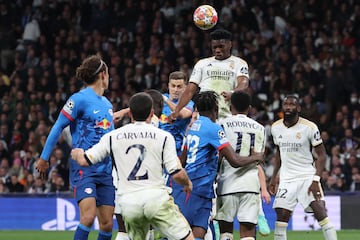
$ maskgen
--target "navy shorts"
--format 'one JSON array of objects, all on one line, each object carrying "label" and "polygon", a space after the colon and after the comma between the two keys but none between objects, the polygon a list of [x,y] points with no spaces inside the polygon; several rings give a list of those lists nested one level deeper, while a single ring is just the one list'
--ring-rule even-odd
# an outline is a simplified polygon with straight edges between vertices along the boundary
[{"label": "navy shorts", "polygon": [[100,206],[104,205],[115,206],[115,188],[113,184],[113,180],[111,175],[100,175],[102,176],[97,176],[85,177],[75,183],[74,184],[74,192],[77,203],[78,202],[85,198],[94,197],[96,200],[96,206]]},{"label": "navy shorts", "polygon": [[180,210],[189,223],[191,227],[201,227],[207,231],[209,223],[210,216],[212,209],[212,199],[204,198],[198,195],[191,193],[188,195],[180,189],[174,189],[172,194],[175,202],[179,207]]}]

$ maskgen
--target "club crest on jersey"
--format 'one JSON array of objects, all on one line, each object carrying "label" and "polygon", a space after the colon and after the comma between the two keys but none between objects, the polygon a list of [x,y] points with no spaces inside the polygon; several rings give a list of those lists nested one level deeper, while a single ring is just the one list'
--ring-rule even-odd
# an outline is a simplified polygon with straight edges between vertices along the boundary
[{"label": "club crest on jersey", "polygon": [[294,136],[298,139],[301,139],[301,133],[300,132],[296,133],[296,136]]},{"label": "club crest on jersey", "polygon": [[231,60],[229,66],[231,69],[234,69],[235,64],[233,60]]},{"label": "club crest on jersey", "polygon": [[64,110],[67,114],[71,115],[72,113],[72,111],[75,106],[75,102],[71,99],[69,99],[66,103],[63,108],[63,112]]},{"label": "club crest on jersey", "polygon": [[109,121],[105,118],[105,119],[100,120],[102,121],[96,121],[95,126],[95,128],[100,128],[105,130],[110,128],[111,126],[111,122]]}]

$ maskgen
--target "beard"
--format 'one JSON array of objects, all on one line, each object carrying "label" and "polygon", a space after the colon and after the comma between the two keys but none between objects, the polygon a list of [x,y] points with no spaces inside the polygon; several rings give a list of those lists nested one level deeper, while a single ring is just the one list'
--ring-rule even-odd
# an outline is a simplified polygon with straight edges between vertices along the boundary
[{"label": "beard", "polygon": [[298,112],[293,111],[295,112],[290,112],[286,114],[284,114],[284,120],[286,121],[290,121],[294,119],[296,117],[297,113]]}]

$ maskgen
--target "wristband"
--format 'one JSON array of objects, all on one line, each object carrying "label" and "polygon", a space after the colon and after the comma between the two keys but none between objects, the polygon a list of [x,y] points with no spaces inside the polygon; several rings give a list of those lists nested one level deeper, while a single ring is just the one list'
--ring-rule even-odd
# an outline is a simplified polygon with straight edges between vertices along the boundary
[{"label": "wristband", "polygon": [[316,175],[313,176],[313,181],[319,182],[320,180],[320,176]]}]

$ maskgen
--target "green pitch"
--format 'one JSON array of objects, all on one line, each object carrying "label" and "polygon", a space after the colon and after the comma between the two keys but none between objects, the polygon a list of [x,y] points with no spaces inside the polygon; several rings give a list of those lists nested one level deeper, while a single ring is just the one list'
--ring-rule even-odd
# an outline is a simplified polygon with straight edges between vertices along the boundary
[{"label": "green pitch", "polygon": [[[69,231],[0,231],[0,239],[23,240],[37,240],[41,239],[52,240],[56,240],[73,239],[73,232]],[[288,239],[295,240],[323,240],[323,236],[321,231],[288,231]],[[360,235],[360,230],[343,230],[338,232],[338,240],[352,240],[359,239]],[[89,240],[97,240],[97,231],[92,231],[89,236]],[[270,235],[266,237],[258,236],[257,240],[273,240],[273,233]],[[239,240],[239,232],[234,233],[235,240]],[[113,240],[115,237],[116,232],[113,233]]]}]

